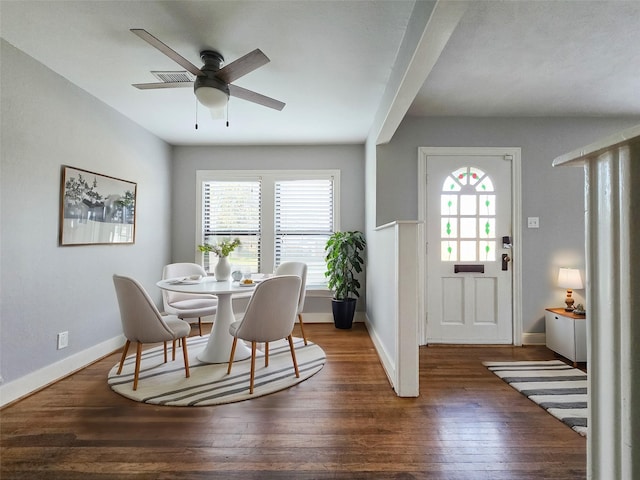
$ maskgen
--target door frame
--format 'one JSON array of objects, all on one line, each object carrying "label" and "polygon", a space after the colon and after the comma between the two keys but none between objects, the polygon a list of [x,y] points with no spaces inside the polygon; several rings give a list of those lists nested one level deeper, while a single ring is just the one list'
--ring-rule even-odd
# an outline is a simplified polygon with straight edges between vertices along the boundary
[{"label": "door frame", "polygon": [[521,190],[521,147],[418,147],[418,245],[424,246],[418,249],[418,291],[423,293],[418,298],[418,337],[420,345],[427,345],[427,324],[426,303],[427,293],[426,276],[428,270],[426,233],[427,217],[426,207],[427,195],[427,157],[431,155],[446,156],[474,155],[503,156],[512,163],[511,177],[512,187],[512,238],[511,265],[513,274],[512,323],[512,344],[516,346],[522,346],[522,255],[521,232],[522,225]]}]

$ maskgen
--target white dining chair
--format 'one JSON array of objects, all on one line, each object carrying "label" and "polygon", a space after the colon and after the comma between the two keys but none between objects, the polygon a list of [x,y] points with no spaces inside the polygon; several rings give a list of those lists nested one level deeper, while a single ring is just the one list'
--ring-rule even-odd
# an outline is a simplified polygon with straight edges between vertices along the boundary
[{"label": "white dining chair", "polygon": [[[216,297],[212,295],[203,295],[189,294],[162,290],[163,306],[166,313],[175,315],[184,320],[198,318],[199,335],[202,336],[202,317],[210,316],[216,314],[218,301]],[[163,269],[162,279],[185,277],[196,275],[207,276],[206,272],[200,265],[193,263],[174,263],[165,266]]]},{"label": "white dining chair", "polygon": [[275,272],[275,276],[282,275],[296,275],[301,278],[301,285],[299,295],[297,311],[296,313],[300,326],[301,333],[303,337],[304,343],[307,346],[307,340],[304,329],[304,324],[302,319],[302,315],[306,294],[307,264],[302,262],[295,262],[284,262],[278,266]]},{"label": "white dining chair", "polygon": [[300,377],[294,349],[292,333],[297,309],[301,279],[295,275],[271,277],[257,284],[242,319],[231,324],[228,332],[234,337],[228,367],[227,374],[231,373],[238,338],[251,342],[251,363],[249,391],[251,395],[254,390],[255,366],[257,343],[265,342],[265,367],[268,367],[268,343],[280,339],[288,339],[296,377]]},{"label": "white dining chair", "polygon": [[186,377],[190,377],[186,338],[190,332],[190,325],[186,322],[173,315],[162,316],[142,285],[133,278],[113,274],[113,280],[116,292],[124,335],[126,339],[117,374],[121,374],[131,341],[137,343],[133,390],[137,390],[141,359],[142,345],[146,343],[155,343],[164,342],[164,361],[167,362],[166,341],[172,341],[173,347],[173,357],[175,361],[175,346],[176,340],[181,339]]}]

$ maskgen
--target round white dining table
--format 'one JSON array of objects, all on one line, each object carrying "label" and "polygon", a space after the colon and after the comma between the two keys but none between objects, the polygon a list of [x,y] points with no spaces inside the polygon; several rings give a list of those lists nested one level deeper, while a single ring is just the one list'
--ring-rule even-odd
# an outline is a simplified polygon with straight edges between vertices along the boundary
[{"label": "round white dining table", "polygon": [[[255,289],[255,284],[249,287],[240,286],[237,282],[227,281],[216,281],[214,277],[205,277],[198,281],[194,281],[178,279],[168,279],[157,282],[157,286],[162,289],[182,293],[215,295],[218,299],[217,310],[212,330],[204,350],[197,355],[198,360],[207,363],[225,363],[229,361],[233,339],[228,327],[235,321],[232,305],[232,295],[237,294],[245,294],[250,293]],[[234,356],[234,361],[251,357],[251,350],[242,342],[238,342]]]}]

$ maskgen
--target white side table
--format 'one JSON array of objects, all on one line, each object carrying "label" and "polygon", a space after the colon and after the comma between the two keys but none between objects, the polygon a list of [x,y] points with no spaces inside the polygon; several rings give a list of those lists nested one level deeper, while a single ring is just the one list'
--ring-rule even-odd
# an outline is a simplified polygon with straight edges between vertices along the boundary
[{"label": "white side table", "polygon": [[586,330],[586,315],[577,315],[571,312],[567,312],[562,308],[547,308],[545,312],[546,340],[546,346],[555,352],[572,361],[575,368],[578,362],[587,362]]}]

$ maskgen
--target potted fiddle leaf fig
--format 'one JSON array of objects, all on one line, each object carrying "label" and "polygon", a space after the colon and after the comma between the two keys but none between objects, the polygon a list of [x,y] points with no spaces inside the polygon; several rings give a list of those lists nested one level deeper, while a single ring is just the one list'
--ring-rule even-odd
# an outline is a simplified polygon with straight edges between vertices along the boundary
[{"label": "potted fiddle leaf fig", "polygon": [[356,304],[359,294],[360,284],[358,276],[363,270],[364,260],[362,254],[365,249],[366,243],[363,233],[358,231],[334,232],[326,243],[325,248],[327,267],[325,275],[328,279],[328,287],[333,291],[332,308],[335,327],[341,329],[347,329],[351,328],[355,312]]}]

